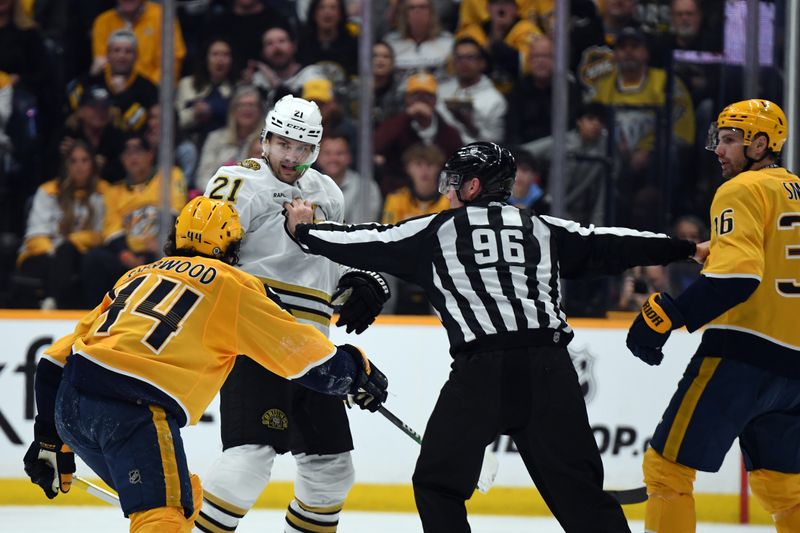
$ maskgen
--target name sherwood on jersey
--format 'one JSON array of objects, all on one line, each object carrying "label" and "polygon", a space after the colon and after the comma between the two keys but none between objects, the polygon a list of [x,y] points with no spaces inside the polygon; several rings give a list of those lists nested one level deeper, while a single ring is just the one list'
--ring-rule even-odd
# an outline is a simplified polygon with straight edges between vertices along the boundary
[{"label": "name sherwood on jersey", "polygon": [[155,269],[170,271],[177,273],[186,273],[189,277],[197,279],[202,284],[207,285],[213,282],[217,275],[217,271],[214,267],[200,263],[195,263],[189,260],[169,258],[171,259],[164,259],[130,270],[125,277],[130,278],[140,273]]}]

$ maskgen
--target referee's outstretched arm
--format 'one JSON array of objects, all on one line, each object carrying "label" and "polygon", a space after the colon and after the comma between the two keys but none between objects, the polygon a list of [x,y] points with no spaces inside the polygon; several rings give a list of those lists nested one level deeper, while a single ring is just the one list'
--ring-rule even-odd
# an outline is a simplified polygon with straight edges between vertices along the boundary
[{"label": "referee's outstretched arm", "polygon": [[306,252],[325,256],[335,262],[356,268],[389,273],[406,280],[415,278],[415,272],[420,266],[420,260],[430,255],[426,247],[430,246],[428,237],[436,231],[437,221],[443,214],[429,215],[406,220],[396,225],[372,224],[344,225],[334,223],[300,224],[296,226],[295,239]]},{"label": "referee's outstretched arm", "polygon": [[573,221],[543,215],[534,218],[541,220],[549,227],[558,252],[562,278],[574,278],[595,275],[609,275],[618,274],[634,266],[665,265],[672,262],[691,258],[695,254],[696,246],[693,242],[670,237],[666,235],[618,227],[584,227]]}]

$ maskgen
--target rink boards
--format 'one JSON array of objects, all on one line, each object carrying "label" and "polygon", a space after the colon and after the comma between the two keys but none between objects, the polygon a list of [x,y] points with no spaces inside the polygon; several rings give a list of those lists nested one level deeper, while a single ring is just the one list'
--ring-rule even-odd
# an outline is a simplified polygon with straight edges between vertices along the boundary
[{"label": "rink boards", "polygon": [[[641,458],[647,442],[701,336],[677,330],[670,338],[661,367],[650,367],[633,357],[623,345],[630,317],[617,319],[572,321],[577,334],[570,347],[584,389],[590,421],[604,461],[607,488],[623,489],[641,486]],[[21,462],[31,438],[35,405],[33,395],[33,369],[43,349],[60,336],[70,332],[80,314],[68,312],[40,312],[0,311],[0,338],[4,344],[0,354],[0,490],[0,504],[40,504],[47,500],[25,480]],[[446,336],[435,317],[388,317],[382,317],[366,332],[359,336],[345,334],[343,329],[333,328],[333,342],[350,342],[360,346],[390,378],[390,394],[386,406],[419,433],[423,433],[427,417],[448,374],[450,361]],[[378,414],[356,410],[349,412],[355,445],[356,484],[346,504],[351,509],[407,511],[414,510],[410,482],[419,446]],[[473,511],[500,514],[535,514],[546,511],[508,437],[501,437],[493,444],[500,466],[495,486],[487,495],[476,495],[470,503]],[[736,521],[739,515],[740,457],[736,447],[728,455],[719,474],[699,473],[695,489],[698,496],[698,517],[707,520]],[[220,451],[218,406],[216,401],[207,409],[208,420],[183,431],[190,468],[202,476]],[[276,459],[272,482],[259,504],[282,507],[290,498],[295,463],[288,457]],[[92,503],[87,494],[71,494],[60,503]],[[627,508],[631,517],[641,516],[641,505]],[[80,462],[77,471],[87,477],[93,477]],[[767,517],[755,510],[753,518],[760,522]]]}]

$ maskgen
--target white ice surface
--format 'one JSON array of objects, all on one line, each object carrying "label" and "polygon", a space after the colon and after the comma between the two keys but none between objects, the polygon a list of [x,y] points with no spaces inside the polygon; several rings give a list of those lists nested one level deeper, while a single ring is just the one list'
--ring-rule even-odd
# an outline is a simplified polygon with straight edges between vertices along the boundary
[{"label": "white ice surface", "polygon": [[[0,506],[0,532],[9,533],[111,533],[128,531],[128,523],[119,510],[107,507],[12,506]],[[350,512],[345,511],[340,520],[339,533],[418,533],[422,531],[418,518],[415,514]],[[544,518],[474,515],[469,518],[473,533],[562,533],[563,531],[553,519]],[[276,510],[257,510],[250,512],[237,529],[237,533],[258,533],[283,531],[284,512]],[[766,526],[743,526],[723,524],[699,524],[697,533],[772,533],[774,528]],[[634,521],[630,523],[632,532],[637,533],[643,530],[642,522]]]}]

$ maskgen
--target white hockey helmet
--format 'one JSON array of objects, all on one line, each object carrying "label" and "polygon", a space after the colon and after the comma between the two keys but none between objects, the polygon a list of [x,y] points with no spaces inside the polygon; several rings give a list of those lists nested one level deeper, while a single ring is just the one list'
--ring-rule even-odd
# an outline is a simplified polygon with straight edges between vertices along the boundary
[{"label": "white hockey helmet", "polygon": [[[291,95],[286,95],[280,99],[268,113],[266,119],[265,128],[262,134],[262,146],[268,133],[272,133],[313,146],[311,154],[307,160],[301,164],[307,169],[316,161],[319,151],[323,131],[321,113],[316,103]],[[265,146],[265,155],[269,155]]]}]

